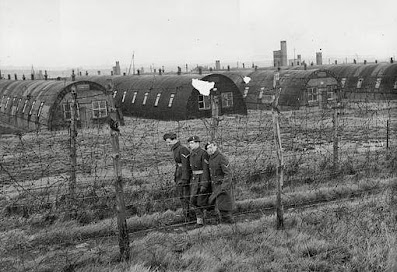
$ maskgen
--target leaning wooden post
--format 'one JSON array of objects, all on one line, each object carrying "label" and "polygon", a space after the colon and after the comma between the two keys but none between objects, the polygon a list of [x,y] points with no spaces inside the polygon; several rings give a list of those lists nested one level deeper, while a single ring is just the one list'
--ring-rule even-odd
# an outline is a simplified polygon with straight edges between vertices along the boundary
[{"label": "leaning wooden post", "polygon": [[213,141],[215,140],[218,127],[219,123],[219,100],[218,95],[217,88],[213,88],[210,95],[211,100],[212,118],[212,124],[210,134],[211,140]]},{"label": "leaning wooden post", "polygon": [[338,144],[338,128],[339,124],[338,115],[338,110],[339,106],[336,104],[333,108],[333,166],[335,174],[337,173],[339,166],[338,159],[339,155],[338,149],[339,151]]},{"label": "leaning wooden post", "polygon": [[76,86],[72,84],[71,89],[71,100],[70,111],[71,115],[70,120],[70,157],[71,163],[70,170],[69,193],[69,217],[73,217],[75,210],[75,203],[76,173],[77,157],[76,152],[77,124],[76,120],[77,114],[77,97]]},{"label": "leaning wooden post", "polygon": [[278,161],[277,170],[277,198],[276,205],[277,225],[277,229],[282,229],[284,226],[283,214],[282,193],[283,185],[284,165],[282,149],[281,138],[279,123],[279,114],[277,106],[278,106],[278,95],[276,95],[275,100],[273,104],[272,111],[273,126],[275,143],[277,151],[277,157]]},{"label": "leaning wooden post", "polygon": [[283,213],[284,213],[282,201],[283,178],[284,172],[284,165],[282,149],[280,129],[279,122],[279,115],[278,102],[281,91],[281,88],[279,88],[279,74],[277,71],[274,76],[273,86],[275,90],[275,95],[272,104],[272,114],[274,137],[277,154],[277,186],[276,209],[276,223],[277,229],[284,229],[284,224]]},{"label": "leaning wooden post", "polygon": [[117,115],[112,95],[113,91],[113,84],[111,80],[107,83],[107,88],[110,92],[108,101],[110,105],[109,120],[110,133],[112,148],[113,165],[115,174],[115,181],[114,183],[116,196],[117,222],[119,234],[119,240],[120,256],[121,260],[128,261],[130,257],[129,237],[126,219],[125,203],[124,196],[123,188],[122,171],[120,159],[119,136],[120,132],[119,127],[119,123],[117,119]]}]

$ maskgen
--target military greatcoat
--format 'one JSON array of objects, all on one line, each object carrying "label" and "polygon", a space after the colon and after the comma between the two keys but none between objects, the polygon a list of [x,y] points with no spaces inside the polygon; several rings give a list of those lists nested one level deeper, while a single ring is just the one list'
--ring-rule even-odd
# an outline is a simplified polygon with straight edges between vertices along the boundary
[{"label": "military greatcoat", "polygon": [[175,182],[179,185],[184,185],[189,184],[189,183],[191,176],[190,162],[189,161],[190,151],[187,147],[183,145],[178,141],[178,142],[173,145],[171,149],[172,150],[174,159],[176,163],[176,166],[174,176]]},{"label": "military greatcoat", "polygon": [[209,205],[215,205],[221,211],[232,211],[234,208],[234,202],[232,188],[232,177],[229,165],[229,161],[223,154],[216,150],[214,154],[209,157],[209,161],[210,177],[212,185],[212,193],[209,199]]},{"label": "military greatcoat", "polygon": [[208,198],[211,193],[211,188],[209,180],[208,155],[208,153],[200,147],[199,147],[191,151],[190,156],[190,166],[192,171],[191,190],[191,202],[194,206],[199,207],[204,207],[208,205]]}]

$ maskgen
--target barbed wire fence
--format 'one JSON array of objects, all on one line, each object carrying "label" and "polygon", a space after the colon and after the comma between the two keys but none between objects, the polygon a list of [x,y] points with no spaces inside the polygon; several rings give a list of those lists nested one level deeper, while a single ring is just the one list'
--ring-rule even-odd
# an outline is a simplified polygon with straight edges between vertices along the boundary
[{"label": "barbed wire fence", "polygon": [[[14,226],[20,231],[8,238],[21,253],[30,248],[35,241],[23,241],[22,222],[27,222],[34,228],[40,229],[46,243],[64,248],[64,263],[72,264],[82,258],[81,251],[68,249],[68,245],[80,245],[85,242],[117,241],[116,202],[114,179],[113,151],[108,126],[92,129],[78,129],[76,139],[76,181],[73,199],[74,217],[70,218],[70,186],[72,162],[70,157],[71,131],[50,131],[44,130],[1,137],[0,177],[1,183],[0,201],[4,216],[10,218],[15,217]],[[162,139],[164,132],[175,131],[183,145],[190,136],[195,135],[206,141],[215,136],[221,151],[229,158],[233,172],[234,195],[236,200],[235,218],[239,222],[274,213],[277,188],[277,149],[274,143],[272,112],[249,110],[248,115],[227,115],[219,117],[219,123],[215,133],[209,125],[211,120],[162,121],[130,117],[125,119],[126,125],[120,128],[120,156],[128,229],[133,238],[154,231],[174,231],[189,224],[184,221],[173,178],[175,164],[170,151]],[[396,150],[397,146],[397,103],[392,100],[379,103],[350,102],[342,104],[338,109],[311,107],[280,113],[279,119],[284,166],[284,178],[282,192],[282,202],[286,210],[296,209],[303,205],[316,205],[321,202],[371,194],[372,190],[388,192],[392,204],[393,197],[388,178],[393,177],[397,170]],[[57,235],[49,235],[62,225],[70,224],[70,228]],[[108,251],[97,249],[92,255],[110,258]],[[79,231],[77,237],[68,237],[67,233],[82,226],[87,226]],[[22,258],[25,266],[40,265],[31,260]]]}]

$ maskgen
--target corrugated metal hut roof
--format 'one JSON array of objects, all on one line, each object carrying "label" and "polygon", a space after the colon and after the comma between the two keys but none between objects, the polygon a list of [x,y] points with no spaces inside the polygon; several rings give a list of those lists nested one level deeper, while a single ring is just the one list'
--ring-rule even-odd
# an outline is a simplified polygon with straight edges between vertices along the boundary
[{"label": "corrugated metal hut roof", "polygon": [[[286,107],[297,108],[302,105],[303,101],[302,102],[303,93],[309,86],[310,79],[322,79],[324,86],[329,85],[338,85],[339,83],[334,74],[329,71],[320,69],[313,69],[311,70],[282,70],[278,71],[280,80],[279,81],[279,86],[282,90],[279,99],[279,106]],[[248,76],[252,79],[247,85],[245,89],[240,89],[243,93],[248,108],[253,109],[268,109],[269,107],[263,104],[261,98],[265,95],[270,94],[274,94],[275,91],[273,86],[275,70],[259,70],[249,75]]]},{"label": "corrugated metal hut roof", "polygon": [[[12,119],[17,116],[22,120],[27,122],[21,122],[15,125],[28,129],[32,128],[32,123],[35,124],[33,128],[37,129],[37,126],[44,126],[51,130],[54,119],[54,112],[59,105],[58,105],[64,96],[71,91],[71,86],[79,84],[77,82],[73,82],[45,80],[21,80],[17,81],[5,80],[0,80],[0,112],[3,121],[10,123],[14,123]],[[98,90],[102,90],[105,94],[106,90],[100,84],[85,81],[85,83],[95,86]]]},{"label": "corrugated metal hut roof", "polygon": [[[197,74],[189,75],[185,74],[183,75],[147,75],[115,76],[99,76],[87,77],[87,78],[104,86],[109,78],[113,81],[115,93],[115,102],[121,109],[124,116],[132,116],[155,119],[166,120],[183,120],[195,117],[193,112],[189,112],[188,105],[188,101],[193,92],[198,92],[192,85],[192,79],[203,77]],[[203,116],[195,116],[197,117],[206,117],[208,113]]]}]

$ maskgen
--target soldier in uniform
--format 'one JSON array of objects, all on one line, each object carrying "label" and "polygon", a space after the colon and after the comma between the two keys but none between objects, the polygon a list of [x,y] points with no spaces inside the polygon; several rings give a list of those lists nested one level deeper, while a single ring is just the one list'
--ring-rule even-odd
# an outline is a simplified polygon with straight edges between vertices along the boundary
[{"label": "soldier in uniform", "polygon": [[215,205],[215,209],[219,215],[220,222],[229,224],[234,222],[232,214],[234,207],[234,202],[232,190],[232,177],[230,169],[229,161],[223,154],[219,152],[216,142],[210,142],[206,144],[205,148],[209,156],[209,164],[210,176],[212,187],[212,193],[209,199],[209,205]]},{"label": "soldier in uniform", "polygon": [[202,226],[204,223],[204,219],[205,211],[208,206],[208,199],[211,192],[211,188],[209,180],[208,155],[206,151],[200,147],[200,140],[198,136],[192,136],[188,139],[188,143],[191,150],[190,157],[190,166],[192,171],[192,175],[190,197],[191,203],[196,209],[196,218],[197,226]]},{"label": "soldier in uniform", "polygon": [[190,186],[191,172],[189,158],[190,154],[190,150],[185,146],[181,144],[177,138],[176,134],[171,132],[164,134],[163,138],[166,142],[167,145],[171,147],[171,151],[173,152],[173,156],[176,164],[175,169],[174,178],[176,185],[177,192],[180,199],[183,212],[186,221],[190,221],[194,218],[194,214],[193,210],[190,210]]}]

